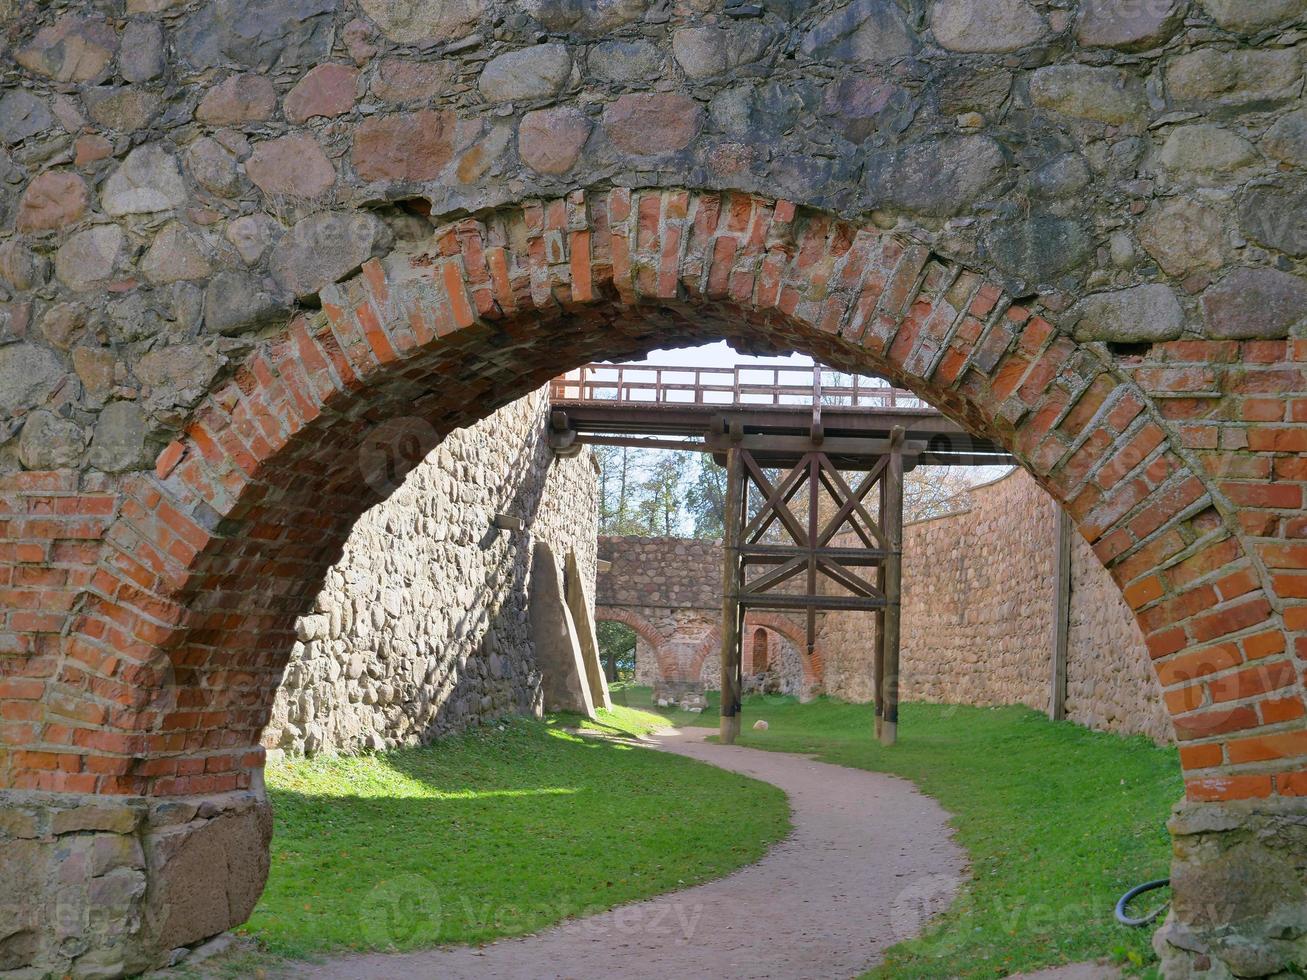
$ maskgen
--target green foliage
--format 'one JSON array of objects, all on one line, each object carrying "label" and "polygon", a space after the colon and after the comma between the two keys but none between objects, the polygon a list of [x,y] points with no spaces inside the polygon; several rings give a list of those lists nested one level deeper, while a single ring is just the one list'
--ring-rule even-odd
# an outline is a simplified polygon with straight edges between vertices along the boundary
[{"label": "green foliage", "polygon": [[628,681],[633,678],[636,665],[635,655],[637,638],[636,633],[628,626],[623,623],[611,621],[600,621],[595,625],[601,660],[604,665],[607,678],[610,682],[622,680]]},{"label": "green foliage", "polygon": [[688,452],[655,450],[642,454],[645,474],[639,486],[639,495],[636,502],[637,519],[648,536],[674,537],[684,533],[684,490],[693,456]]},{"label": "green foliage", "polygon": [[[444,943],[473,943],[534,931],[557,921],[716,878],[757,859],[790,828],[785,795],[774,787],[683,758],[579,736],[554,723],[519,720],[437,742],[429,747],[356,757],[298,760],[270,765],[266,773],[276,819],[270,883],[246,927],[273,954],[298,956],[337,949],[412,949]],[[603,715],[594,730],[616,735],[636,735],[665,723],[661,718],[621,708]],[[732,821],[722,822],[714,805],[723,798],[732,800]]]},{"label": "green foliage", "polygon": [[640,469],[639,452],[628,448],[595,446],[594,450],[600,469],[600,494],[599,533],[603,535],[637,535],[643,532],[637,516],[638,488]]},{"label": "green foliage", "polygon": [[607,535],[651,536],[690,536],[709,539],[721,538],[725,478],[724,471],[715,465],[708,456],[693,452],[596,446],[595,451],[600,467],[600,534]]},{"label": "green foliage", "polygon": [[687,488],[686,505],[693,523],[693,536],[701,539],[718,540],[724,536],[726,484],[726,472],[724,468],[716,464],[710,455],[704,454],[699,456],[693,483]]}]

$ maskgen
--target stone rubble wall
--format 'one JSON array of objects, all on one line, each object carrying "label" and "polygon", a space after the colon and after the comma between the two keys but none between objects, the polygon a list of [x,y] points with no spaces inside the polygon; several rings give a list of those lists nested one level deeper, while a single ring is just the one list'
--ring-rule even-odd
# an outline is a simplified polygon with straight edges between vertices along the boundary
[{"label": "stone rubble wall", "polygon": [[[906,525],[904,535],[901,695],[904,699],[975,705],[1025,704],[1041,712],[1048,709],[1053,616],[1056,515],[1053,500],[1021,469],[972,491],[967,512]],[[1120,591],[1086,542],[1077,534],[1072,536],[1072,595],[1068,644],[1066,717],[1093,729],[1145,735],[1159,743],[1172,741],[1173,732],[1140,630]],[[665,641],[663,659],[643,638],[637,644],[637,680],[657,687],[671,669],[680,679],[714,624],[720,602],[720,545],[717,541],[610,537],[600,539],[600,554],[612,564],[597,580],[601,606],[635,609]],[[875,622],[871,613],[827,613],[822,617],[818,643],[822,661],[821,690],[849,701],[872,701]],[[801,654],[788,639],[770,630],[773,669],[765,675],[752,674],[746,636],[746,689],[805,694]],[[708,688],[718,686],[716,656],[704,659],[697,679]]]},{"label": "stone rubble wall", "polygon": [[[379,285],[402,305],[419,295],[415,269],[441,270],[439,314],[469,327],[469,274],[483,276],[475,297],[518,298],[532,312],[597,293],[641,314],[536,326],[510,317],[503,335],[477,328],[424,350],[430,420],[473,414],[484,391],[518,396],[546,378],[539,371],[735,332],[754,349],[800,348],[862,371],[877,366],[1012,446],[1070,505],[1122,582],[1137,582],[1142,615],[1186,740],[1187,793],[1193,801],[1307,794],[1303,755],[1304,527],[1303,311],[1307,301],[1307,109],[1303,97],[1307,0],[760,0],[530,0],[0,0],[0,487],[0,519],[23,539],[0,553],[1,742],[26,748],[0,756],[0,784],[73,793],[216,793],[253,784],[263,754],[249,751],[291,639],[227,628],[184,692],[200,703],[180,757],[152,747],[136,755],[137,711],[100,733],[92,694],[174,645],[83,633],[79,617],[131,618],[138,580],[163,582],[142,601],[204,612],[174,585],[224,574],[223,543],[210,525],[216,503],[227,543],[304,508],[329,453],[299,457],[305,446],[354,446],[362,415],[408,414],[415,389],[370,366],[345,415],[320,417],[297,443],[255,438],[254,462],[277,479],[225,497],[246,455],[206,429],[235,406],[243,419],[316,412],[333,380],[337,331],[377,341],[383,362],[431,326],[359,304]],[[1274,949],[1284,921],[1264,906],[1215,916],[1181,947],[1241,976],[1278,974],[1307,953]],[[322,574],[323,558],[292,569],[252,536],[268,561],[243,586],[242,618],[254,622]],[[828,333],[838,315],[862,315],[835,269],[876,287],[875,329]],[[61,974],[102,951],[75,943],[31,969]],[[358,514],[338,503],[321,550],[333,553]],[[150,539],[169,542],[149,574],[124,570]],[[132,515],[153,470],[164,495]],[[1270,861],[1249,876],[1274,888]],[[323,310],[282,329],[302,307]],[[856,230],[833,216],[875,219]],[[472,214],[462,231],[432,232]]]},{"label": "stone rubble wall", "polygon": [[1094,729],[1144,734],[1159,744],[1173,742],[1174,733],[1155,671],[1137,623],[1122,594],[1080,534],[1071,534],[1071,598],[1068,645],[1066,717]]},{"label": "stone rubble wall", "polygon": [[660,607],[672,609],[721,610],[721,547],[719,541],[712,540],[625,536],[604,536],[599,539],[598,550],[599,558],[610,563],[609,570],[598,577],[596,605],[608,607]]},{"label": "stone rubble wall", "polygon": [[[0,791],[0,910],[5,916],[0,944],[0,976],[17,980],[56,976],[99,978],[138,974],[159,964],[147,949],[186,955],[186,948],[240,924],[251,914],[267,879],[273,815],[263,792],[240,791],[202,798],[72,797],[64,794]],[[76,966],[57,971],[22,967],[31,961],[67,964],[75,956]]]},{"label": "stone rubble wall", "polygon": [[[637,629],[636,681],[671,697],[720,687],[719,658],[722,554],[719,540],[615,536],[606,536],[599,539],[599,557],[608,562],[608,570],[597,575],[599,619],[620,619],[657,637],[656,644]],[[755,626],[746,625],[744,658],[745,690],[805,695],[812,693],[813,684],[805,676],[802,653],[787,639],[769,626],[770,669],[762,673],[751,669],[751,640]]]},{"label": "stone rubble wall", "polygon": [[[762,627],[746,628],[743,656],[743,689],[745,693],[781,694],[805,698],[810,692],[805,682],[802,653],[790,640],[773,630]],[[718,687],[720,680],[720,664],[716,660],[703,666],[703,679],[706,686]],[[765,629],[768,648],[767,662],[764,669],[760,669],[755,645],[757,641],[756,632],[760,628]]]},{"label": "stone rubble wall", "polygon": [[[555,458],[546,441],[547,394],[543,389],[446,438],[387,501],[367,512],[354,528],[341,559],[332,568],[311,612],[297,623],[298,637],[262,741],[267,748],[299,753],[346,752],[410,745],[510,714],[541,712],[540,676],[534,660],[527,606],[532,537],[550,542],[561,560],[574,549],[587,582],[594,584],[598,477],[589,452],[572,459]],[[495,529],[496,513],[524,518],[522,532]]]},{"label": "stone rubble wall", "polygon": [[[1024,704],[1044,712],[1049,704],[1054,605],[1056,514],[1053,500],[1022,469],[971,491],[968,511],[907,525],[904,530],[901,698],[975,705]],[[1066,718],[1094,729],[1145,735],[1159,743],[1173,740],[1173,732],[1141,633],[1120,592],[1085,540],[1073,533],[1071,610],[1068,648]],[[835,613],[826,615],[822,636],[828,688],[856,701],[872,699],[873,631],[870,614]]]}]

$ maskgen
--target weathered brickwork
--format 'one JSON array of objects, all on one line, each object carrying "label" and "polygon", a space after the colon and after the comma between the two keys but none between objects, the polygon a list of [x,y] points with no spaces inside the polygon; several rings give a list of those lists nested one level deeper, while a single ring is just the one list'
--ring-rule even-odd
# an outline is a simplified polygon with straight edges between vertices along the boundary
[{"label": "weathered brickwork", "polygon": [[[597,575],[597,618],[626,624],[636,632],[636,681],[653,687],[656,698],[676,702],[688,696],[696,704],[705,690],[720,687],[720,645],[722,552],[719,540],[609,536],[599,538],[599,557],[608,563],[608,570]],[[793,617],[780,613],[752,612],[747,615],[742,667],[747,690],[787,693],[807,698],[822,688],[822,653],[819,647],[809,658],[802,625]],[[757,631],[762,629],[775,653],[766,670],[755,669],[753,647]]]},{"label": "weathered brickwork", "polygon": [[[533,540],[546,540],[560,556],[573,551],[594,595],[598,476],[590,452],[571,459],[557,458],[547,444],[547,394],[542,390],[499,410],[484,421],[449,435],[388,500],[365,513],[354,526],[340,561],[333,566],[310,614],[297,620],[295,644],[262,741],[267,748],[296,752],[344,752],[415,744],[508,714],[541,712],[540,674],[534,658],[527,604]],[[520,532],[493,528],[495,516],[521,517],[526,527]]]},{"label": "weathered brickwork", "polygon": [[[1049,708],[1055,603],[1056,510],[1052,500],[1024,471],[1019,470],[969,492],[969,508],[958,514],[913,523],[905,526],[901,628],[902,698],[975,705],[1025,704],[1042,712]],[[1174,738],[1142,635],[1119,591],[1086,542],[1073,535],[1070,629],[1068,634],[1066,711],[1068,719],[1095,729],[1146,735],[1162,743]],[[833,666],[860,679],[862,700],[872,698],[870,617],[846,613],[827,614],[823,634],[829,676]]]},{"label": "weathered brickwork", "polygon": [[[1159,744],[1174,742],[1175,735],[1141,631],[1119,590],[1085,540],[1073,532],[1071,558],[1071,596],[1067,650],[1065,717],[1094,729],[1145,735]],[[1011,479],[1026,479],[1020,470]]]},{"label": "weathered brickwork", "polygon": [[[133,796],[220,794],[256,786],[263,755],[258,742],[296,631],[359,515],[386,495],[360,488],[359,449],[388,417],[421,417],[440,439],[584,361],[724,337],[756,350],[802,349],[843,370],[882,374],[1006,445],[1072,516],[1135,612],[1173,719],[1192,803],[1250,800],[1300,813],[1307,790],[1307,726],[1302,671],[1307,646],[1302,457],[1307,445],[1303,269],[1302,2],[1149,4],[856,0],[796,4],[530,3],[350,0],[5,2],[0,110],[0,471],[0,743],[0,784],[14,791]],[[1257,915],[1226,924],[1255,946],[1270,926]]]}]

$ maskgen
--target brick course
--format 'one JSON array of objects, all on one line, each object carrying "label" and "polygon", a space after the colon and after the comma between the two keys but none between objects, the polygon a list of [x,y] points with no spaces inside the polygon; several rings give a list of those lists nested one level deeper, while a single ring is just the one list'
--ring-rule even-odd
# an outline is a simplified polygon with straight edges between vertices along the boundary
[{"label": "brick course", "polygon": [[[722,335],[771,349],[804,348],[837,367],[879,373],[916,390],[967,425],[1012,444],[1038,482],[1064,502],[1098,555],[1139,604],[1136,615],[1169,695],[1201,684],[1249,659],[1246,644],[1279,630],[1283,644],[1270,663],[1292,659],[1307,628],[1307,603],[1274,593],[1275,577],[1307,567],[1307,554],[1287,536],[1295,511],[1232,501],[1217,473],[1242,458],[1290,468],[1282,443],[1258,435],[1232,449],[1191,450],[1132,376],[1153,385],[1149,363],[1199,357],[1203,344],[1162,345],[1150,360],[1118,374],[1051,328],[1055,314],[1010,306],[992,286],[880,233],[755,195],[617,190],[504,209],[440,228],[422,248],[405,247],[350,282],[323,289],[323,308],[261,343],[196,410],[185,435],[165,450],[154,473],[111,478],[23,472],[3,479],[5,543],[15,548],[2,582],[16,594],[0,632],[13,653],[4,676],[43,680],[44,721],[6,720],[8,742],[61,760],[53,770],[9,752],[0,775],[18,788],[164,794],[243,789],[262,756],[256,742],[299,615],[359,512],[379,496],[358,486],[359,451],[378,418],[416,416],[430,424],[416,448],[504,403],[572,363]],[[1182,739],[1208,743],[1302,728],[1279,703],[1301,697],[1301,678],[1266,709],[1263,696],[1202,706],[1177,716]],[[1306,344],[1249,345],[1250,362],[1206,365],[1224,400],[1282,388],[1285,403],[1295,400]],[[99,542],[97,565],[52,566],[40,582],[22,570],[18,550]],[[1306,760],[1224,759],[1192,774],[1190,786],[1204,796],[1226,774],[1298,772]],[[967,366],[945,383],[934,380],[939,358],[916,357],[925,342],[966,354]],[[178,679],[174,696],[119,681],[127,672],[165,669]],[[1213,421],[1226,445],[1243,422]],[[1238,659],[1220,667],[1203,651],[1219,647]],[[936,315],[949,301],[962,281],[964,297],[951,315]],[[972,312],[990,307],[977,331],[961,332]],[[590,274],[574,278],[581,258]]]}]

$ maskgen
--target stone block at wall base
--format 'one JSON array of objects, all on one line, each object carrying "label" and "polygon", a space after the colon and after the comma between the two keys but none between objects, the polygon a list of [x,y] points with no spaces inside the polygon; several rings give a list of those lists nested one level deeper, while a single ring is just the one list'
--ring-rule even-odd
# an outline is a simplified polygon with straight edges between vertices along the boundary
[{"label": "stone block at wall base", "polygon": [[176,948],[196,945],[245,921],[267,882],[272,811],[263,793],[244,792],[161,800],[5,791],[0,798],[0,975],[113,978],[168,965]]},{"label": "stone block at wall base", "polygon": [[549,545],[541,540],[534,545],[529,605],[536,664],[541,674],[544,710],[572,712],[595,718],[595,709],[580,640],[566,601],[564,574]]},{"label": "stone block at wall base", "polygon": [[1166,923],[1154,935],[1154,947],[1162,961],[1162,975],[1169,980],[1215,980],[1299,976],[1307,963],[1307,799],[1276,798],[1225,803],[1180,803],[1168,824],[1173,836],[1172,888],[1175,899]]},{"label": "stone block at wall base", "polygon": [[607,681],[601,660],[594,615],[594,603],[587,591],[585,577],[575,552],[568,551],[565,562],[565,587],[567,607],[577,633],[593,705],[596,709],[611,710],[612,703]]}]

